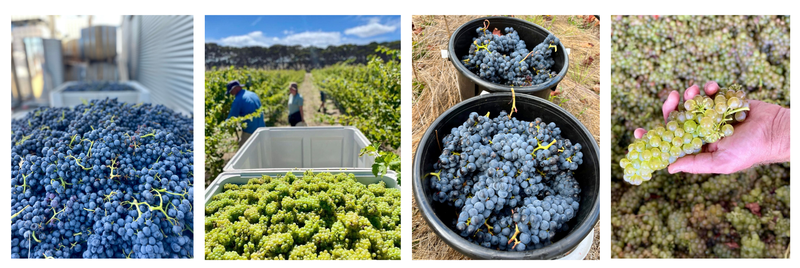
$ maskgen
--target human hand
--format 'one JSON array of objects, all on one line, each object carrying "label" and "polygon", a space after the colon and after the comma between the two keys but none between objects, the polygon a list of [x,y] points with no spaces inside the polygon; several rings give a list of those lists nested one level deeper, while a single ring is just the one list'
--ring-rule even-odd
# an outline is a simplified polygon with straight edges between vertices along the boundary
[{"label": "human hand", "polygon": [[[722,139],[718,142],[706,145],[704,151],[695,155],[690,155],[680,158],[670,165],[668,169],[670,173],[684,172],[693,173],[716,173],[729,174],[749,168],[755,165],[789,161],[790,149],[790,124],[789,109],[776,105],[754,100],[749,101],[750,108],[747,119],[736,126],[733,135]],[[676,91],[672,91],[662,107],[665,122],[670,112],[675,111],[680,100],[680,94]],[[719,89],[717,82],[707,82],[704,87],[707,96],[714,95]],[[700,86],[694,85],[684,91],[684,99],[690,99],[699,93]],[[634,134],[637,139],[642,137],[647,131],[640,128],[635,130]]]}]

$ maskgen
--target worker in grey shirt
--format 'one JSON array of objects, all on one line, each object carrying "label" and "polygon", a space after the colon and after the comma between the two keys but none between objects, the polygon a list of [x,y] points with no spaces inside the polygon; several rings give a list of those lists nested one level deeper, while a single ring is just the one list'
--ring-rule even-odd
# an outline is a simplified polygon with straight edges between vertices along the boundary
[{"label": "worker in grey shirt", "polygon": [[[228,95],[234,95],[235,97],[230,110],[228,118],[246,116],[258,111],[261,106],[261,102],[258,96],[254,92],[242,89],[240,83],[236,80],[229,82],[226,86]],[[265,127],[265,124],[263,114],[257,114],[259,115],[249,120],[244,121],[246,127],[242,130],[242,134],[239,140],[239,147],[241,147],[249,138],[256,129],[261,127]]]},{"label": "worker in grey shirt", "polygon": [[289,115],[288,119],[291,126],[296,126],[299,122],[304,122],[303,109],[303,97],[299,94],[298,90],[298,86],[296,82],[291,82],[289,88],[290,94],[288,103],[289,107]]}]

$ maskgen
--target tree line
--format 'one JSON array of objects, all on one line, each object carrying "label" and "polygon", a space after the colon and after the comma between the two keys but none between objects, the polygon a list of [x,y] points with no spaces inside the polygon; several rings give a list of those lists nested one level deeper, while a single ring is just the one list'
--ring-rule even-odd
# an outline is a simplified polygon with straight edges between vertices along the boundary
[{"label": "tree line", "polygon": [[374,42],[364,45],[348,44],[324,48],[295,46],[274,45],[269,47],[254,46],[250,47],[241,47],[221,46],[215,43],[205,43],[205,64],[207,71],[214,67],[223,68],[231,66],[264,69],[276,69],[309,70],[329,66],[340,62],[347,61],[358,64],[367,64],[369,55],[375,55],[390,61],[390,56],[380,53],[375,53],[376,48],[382,46],[399,50],[401,46],[399,40],[390,42]]}]

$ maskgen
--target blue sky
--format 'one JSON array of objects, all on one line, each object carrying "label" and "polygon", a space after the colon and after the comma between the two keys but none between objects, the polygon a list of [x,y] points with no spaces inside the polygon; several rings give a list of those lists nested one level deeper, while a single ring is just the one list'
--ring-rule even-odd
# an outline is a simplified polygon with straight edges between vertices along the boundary
[{"label": "blue sky", "polygon": [[290,45],[313,46],[323,48],[331,45],[352,44],[366,44],[374,41],[379,42],[400,40],[400,16],[211,16],[205,16],[205,43],[216,43],[222,45],[239,47],[250,46],[269,46],[277,44]]}]

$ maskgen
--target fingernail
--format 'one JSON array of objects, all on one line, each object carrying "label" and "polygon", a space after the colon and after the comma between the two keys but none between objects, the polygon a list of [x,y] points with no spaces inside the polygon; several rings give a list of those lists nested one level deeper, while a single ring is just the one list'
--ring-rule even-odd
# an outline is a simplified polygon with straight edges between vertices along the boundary
[{"label": "fingernail", "polygon": [[680,172],[680,170],[676,167],[674,167],[670,166],[669,168],[668,166],[668,171],[670,174],[674,174],[678,172]]}]

